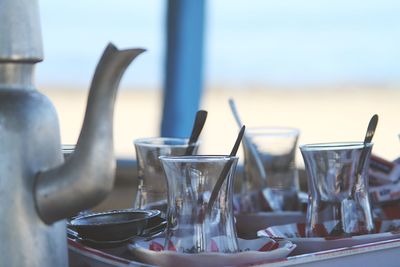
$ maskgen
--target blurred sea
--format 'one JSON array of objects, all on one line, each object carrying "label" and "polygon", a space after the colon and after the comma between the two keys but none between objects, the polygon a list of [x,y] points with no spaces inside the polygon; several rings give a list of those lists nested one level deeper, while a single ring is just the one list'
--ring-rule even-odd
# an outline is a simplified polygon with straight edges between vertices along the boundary
[{"label": "blurred sea", "polygon": [[[296,87],[317,84],[400,84],[400,0],[338,0],[334,1],[314,0],[235,0],[206,0],[207,8],[205,42],[205,77],[207,85],[246,88],[252,85],[283,86]],[[63,1],[40,0],[40,7],[43,33],[45,59],[37,68],[37,83],[67,86],[88,86],[99,56],[109,40],[121,47],[144,47],[148,49],[147,53],[139,57],[124,77],[123,83],[130,88],[160,88],[163,79],[166,0],[121,0],[113,1],[107,0]]]}]

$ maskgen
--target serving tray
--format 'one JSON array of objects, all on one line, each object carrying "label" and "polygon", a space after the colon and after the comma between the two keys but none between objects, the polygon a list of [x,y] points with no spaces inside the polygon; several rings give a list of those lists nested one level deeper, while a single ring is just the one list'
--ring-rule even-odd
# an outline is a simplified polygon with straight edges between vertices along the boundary
[{"label": "serving tray", "polygon": [[[400,239],[390,240],[370,243],[331,250],[305,254],[279,259],[262,261],[254,263],[250,266],[264,266],[268,267],[277,266],[296,266],[319,267],[356,266],[369,267],[385,267],[398,266],[400,261]],[[139,261],[130,254],[125,247],[116,251],[107,251],[95,249],[85,246],[72,239],[68,239],[70,266],[100,267],[129,266],[152,266]]]}]

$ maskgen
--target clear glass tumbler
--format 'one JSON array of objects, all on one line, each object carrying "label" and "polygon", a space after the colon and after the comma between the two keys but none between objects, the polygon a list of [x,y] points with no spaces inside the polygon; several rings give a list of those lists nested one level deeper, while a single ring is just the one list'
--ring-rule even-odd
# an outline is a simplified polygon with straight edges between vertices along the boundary
[{"label": "clear glass tumbler", "polygon": [[[298,178],[298,171],[296,167],[295,160],[299,130],[294,128],[282,127],[265,127],[261,128],[248,128],[246,134],[251,144],[243,144],[245,160],[244,164],[245,170],[245,177],[242,195],[252,198],[251,203],[241,210],[246,212],[254,212],[269,209],[275,211],[298,210],[300,206],[298,198],[299,185]],[[256,199],[261,197],[266,203],[266,208],[261,205],[262,201]]]},{"label": "clear glass tumbler", "polygon": [[[166,247],[173,245],[176,251],[187,253],[213,252],[217,251],[227,253],[233,253],[238,251],[237,239],[233,213],[233,180],[238,158],[227,156],[190,156],[186,157],[160,157],[167,177],[168,191],[168,207],[167,214]],[[229,166],[229,171],[211,208],[209,208],[209,202],[212,191],[225,166]]]},{"label": "clear glass tumbler", "polygon": [[[165,175],[159,159],[160,156],[180,156],[184,155],[188,147],[188,139],[178,138],[155,137],[153,138],[148,138],[138,139],[134,141],[137,160],[137,177],[139,181],[137,193],[134,205],[134,208],[140,209],[153,208],[157,208],[164,212],[166,211],[167,197],[167,188]],[[195,147],[193,153],[196,153],[198,148],[198,142],[194,144]]]},{"label": "clear glass tumbler", "polygon": [[374,232],[374,225],[372,217],[368,191],[368,168],[370,156],[372,148],[372,144],[365,145],[361,142],[349,142],[345,143],[336,143],[312,144],[300,146],[301,152],[303,156],[308,177],[309,197],[309,203],[307,211],[306,228],[306,237],[321,237],[330,236],[345,237],[355,235],[367,234]]}]

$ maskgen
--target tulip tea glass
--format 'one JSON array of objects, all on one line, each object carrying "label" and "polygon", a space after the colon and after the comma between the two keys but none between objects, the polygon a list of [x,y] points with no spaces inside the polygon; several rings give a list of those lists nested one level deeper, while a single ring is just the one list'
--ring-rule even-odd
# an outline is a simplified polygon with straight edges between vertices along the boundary
[{"label": "tulip tea glass", "polygon": [[[262,190],[262,195],[267,204],[272,211],[299,210],[300,205],[298,198],[299,185],[298,178],[298,171],[295,164],[295,155],[299,134],[299,130],[294,128],[276,127],[266,127],[262,128],[248,128],[246,134],[249,141],[252,144],[243,145],[245,160],[244,164],[245,170],[244,195],[257,196],[259,191]],[[260,201],[254,200],[247,200],[252,203],[246,207],[241,207],[241,210],[251,212],[261,211],[266,208],[260,206]],[[253,150],[249,147],[253,145]]]},{"label": "tulip tea glass", "polygon": [[337,143],[313,144],[300,146],[301,152],[303,156],[308,177],[309,197],[309,203],[307,211],[306,228],[306,237],[322,237],[329,236],[344,237],[372,233],[374,232],[374,226],[372,217],[368,191],[368,169],[370,156],[372,148],[371,143],[365,145],[361,142],[349,142],[345,143]]},{"label": "tulip tea glass", "polygon": [[[210,252],[217,251],[227,253],[233,253],[238,252],[238,248],[236,231],[233,213],[233,180],[238,158],[229,156],[189,156],[187,157],[160,157],[162,163],[167,177],[168,191],[167,227],[166,234],[165,247],[171,249],[172,245],[177,252],[190,253]],[[210,209],[209,202],[212,191],[225,166],[231,166],[215,200]]]},{"label": "tulip tea glass", "polygon": [[[137,167],[138,173],[137,177],[139,181],[137,193],[134,205],[134,208],[140,209],[153,208],[157,208],[164,212],[166,211],[167,193],[166,178],[159,159],[160,156],[180,156],[184,155],[188,147],[188,139],[178,138],[155,137],[153,138],[148,138],[138,139],[134,141],[138,166]],[[197,152],[198,142],[194,144],[195,147],[193,153]]]}]

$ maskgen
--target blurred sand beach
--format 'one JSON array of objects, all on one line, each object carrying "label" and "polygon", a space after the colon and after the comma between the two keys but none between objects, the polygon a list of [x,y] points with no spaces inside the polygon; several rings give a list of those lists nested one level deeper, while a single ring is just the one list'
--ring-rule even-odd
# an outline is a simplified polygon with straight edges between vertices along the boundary
[{"label": "blurred sand beach", "polygon": [[[202,136],[202,153],[229,153],[238,130],[228,106],[228,98],[234,98],[244,123],[248,126],[292,126],[301,129],[299,144],[318,142],[362,140],[370,117],[375,113],[380,114],[380,120],[374,140],[374,152],[391,160],[400,154],[398,115],[400,96],[399,71],[400,67],[399,52],[400,37],[399,30],[398,1],[391,0],[363,2],[360,10],[360,1],[326,1],[322,4],[317,1],[254,1],[249,6],[248,1],[217,0],[208,2],[205,13],[203,73],[206,88],[200,107],[210,112]],[[36,78],[39,89],[51,98],[59,113],[63,143],[76,143],[81,126],[87,94],[87,87],[68,86],[69,82],[81,85],[87,84],[105,44],[111,40],[119,47],[145,47],[148,51],[137,59],[124,75],[116,104],[114,135],[117,157],[134,158],[133,138],[159,136],[162,105],[162,91],[154,89],[162,84],[165,76],[166,44],[166,23],[167,5],[162,1],[100,1],[90,0],[77,2],[72,5],[68,2],[44,0],[41,6],[45,59],[37,68]],[[303,85],[311,83],[313,88]],[[287,84],[294,88],[284,88]],[[300,154],[297,161],[302,162]]]},{"label": "blurred sand beach", "polygon": [[[236,136],[238,129],[229,108],[228,98],[234,98],[243,121],[247,127],[268,126],[289,126],[299,128],[301,132],[299,144],[334,141],[362,141],[370,117],[375,113],[379,115],[380,119],[374,140],[374,153],[387,159],[391,160],[400,155],[400,144],[398,136],[400,132],[399,115],[400,88],[383,86],[364,86],[312,88],[266,88],[262,86],[253,86],[246,90],[231,88],[212,88],[205,90],[199,107],[209,112],[207,121],[201,137],[202,141],[201,154],[224,154],[229,152]],[[162,104],[162,90],[131,90],[122,87],[118,94],[114,116],[114,138],[116,155],[120,158],[131,159],[135,157],[133,142],[135,138],[143,137],[158,136],[160,127]],[[57,110],[60,122],[62,143],[67,144],[76,143],[84,116],[88,89],[46,86],[39,89],[51,99]],[[296,159],[301,166],[302,160],[299,152]],[[241,150],[238,156],[242,156]]]}]

